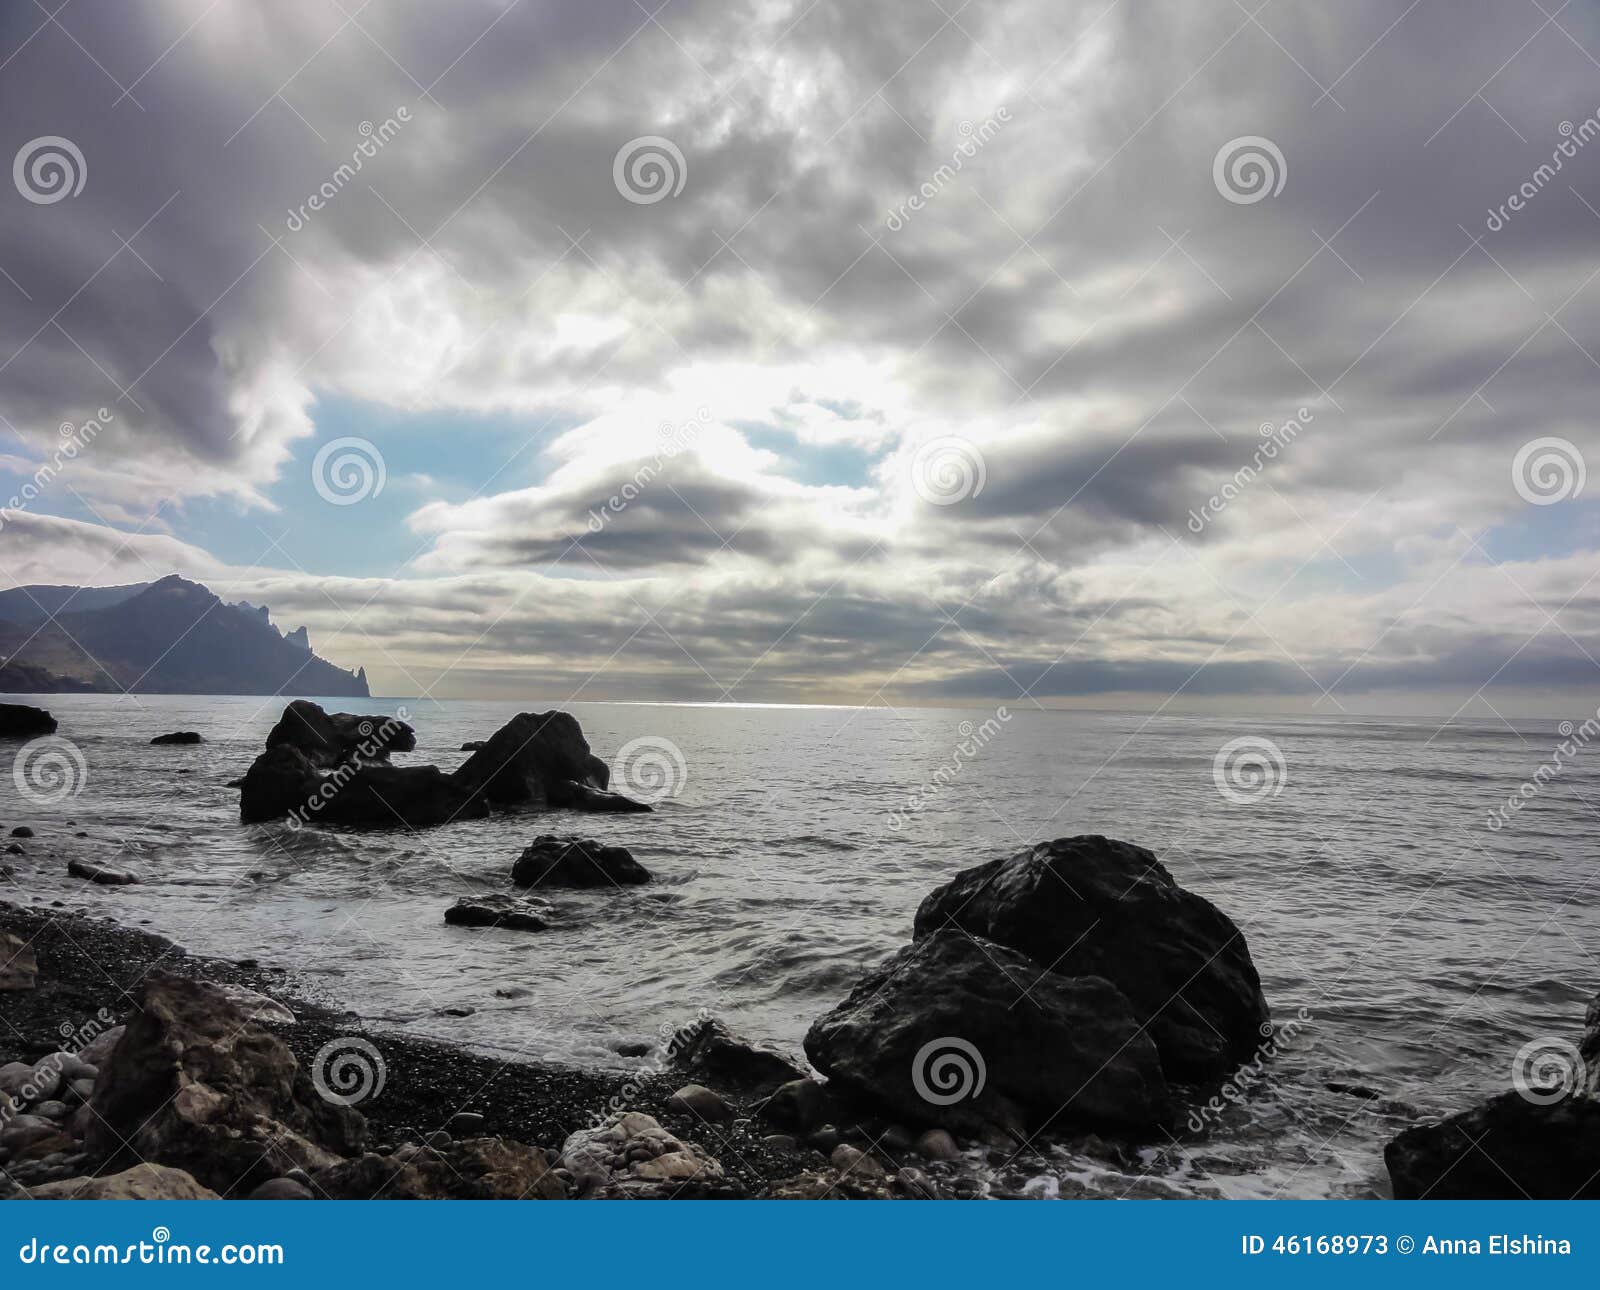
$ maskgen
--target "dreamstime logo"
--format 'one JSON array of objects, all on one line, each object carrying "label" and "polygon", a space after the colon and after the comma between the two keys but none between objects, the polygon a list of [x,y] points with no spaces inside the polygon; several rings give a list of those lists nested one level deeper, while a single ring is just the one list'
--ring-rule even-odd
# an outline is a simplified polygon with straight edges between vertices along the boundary
[{"label": "dreamstime logo", "polygon": [[1580,149],[1600,135],[1600,113],[1594,113],[1575,127],[1570,120],[1564,120],[1557,126],[1562,141],[1552,150],[1550,162],[1539,165],[1498,208],[1489,208],[1485,227],[1491,232],[1497,232],[1504,228],[1514,214],[1522,211],[1564,168],[1565,161],[1575,158]]},{"label": "dreamstime logo", "polygon": [[1310,1011],[1302,1006],[1293,1017],[1280,1026],[1269,1020],[1260,1025],[1258,1032],[1266,1042],[1257,1051],[1253,1059],[1237,1068],[1207,1103],[1192,1110],[1187,1123],[1191,1133],[1199,1133],[1224,1115],[1229,1105],[1240,1105],[1246,1100],[1253,1088],[1265,1078],[1268,1066],[1290,1046],[1302,1028],[1313,1020]]},{"label": "dreamstime logo", "polygon": [[366,161],[372,159],[412,118],[408,106],[400,106],[393,115],[376,127],[370,120],[363,120],[357,128],[362,141],[352,150],[349,161],[341,163],[323,183],[299,207],[288,210],[285,226],[291,232],[297,232],[304,228],[316,214],[324,209],[363,168]]},{"label": "dreamstime logo", "polygon": [[13,180],[19,194],[32,203],[40,205],[52,204],[81,193],[86,182],[87,168],[83,152],[70,140],[60,136],[49,135],[34,138],[23,145],[14,157]]},{"label": "dreamstime logo", "polygon": [[919,811],[961,775],[966,764],[976,757],[1001,731],[1012,718],[1007,706],[998,706],[994,715],[977,724],[970,720],[962,720],[958,727],[959,739],[947,760],[939,766],[932,776],[909,794],[903,807],[890,812],[887,826],[896,833],[903,828],[909,816]]},{"label": "dreamstime logo", "polygon": [[98,410],[98,417],[87,419],[80,427],[66,420],[59,425],[59,442],[48,460],[43,461],[19,490],[4,505],[0,505],[0,529],[12,512],[24,511],[49,487],[65,467],[67,462],[74,460],[94,442],[107,423],[114,420],[114,413],[103,407]]},{"label": "dreamstime logo", "polygon": [[892,232],[898,232],[955,178],[966,162],[998,134],[1002,126],[1014,120],[1008,106],[1001,106],[996,113],[977,125],[964,119],[957,128],[962,140],[953,151],[949,161],[940,165],[919,187],[887,215],[884,226]]},{"label": "dreamstime logo", "polygon": [[1512,479],[1517,492],[1528,503],[1541,506],[1551,505],[1579,496],[1586,482],[1586,463],[1578,447],[1568,440],[1552,436],[1531,440],[1520,448],[1512,463]]},{"label": "dreamstime logo", "polygon": [[1189,530],[1198,535],[1258,478],[1269,462],[1273,461],[1295,441],[1301,431],[1314,420],[1314,415],[1307,407],[1300,407],[1296,416],[1277,426],[1270,422],[1263,422],[1259,428],[1261,439],[1249,463],[1240,467],[1218,492],[1207,499],[1198,510],[1191,508],[1187,522]]},{"label": "dreamstime logo", "polygon": [[77,746],[63,737],[51,735],[33,740],[24,745],[15,756],[13,766],[13,779],[18,792],[27,800],[37,805],[49,806],[80,793],[87,783],[88,767],[86,758]]},{"label": "dreamstime logo", "polygon": [[635,137],[623,145],[615,155],[613,163],[613,180],[618,193],[631,203],[643,205],[654,204],[668,197],[675,197],[683,190],[687,177],[687,164],[683,153],[670,139],[656,135]]},{"label": "dreamstime logo", "polygon": [[1213,763],[1213,781],[1224,798],[1237,804],[1249,804],[1280,794],[1287,781],[1287,764],[1281,749],[1271,740],[1257,736],[1241,736],[1224,744],[1216,754]]},{"label": "dreamstime logo", "polygon": [[1552,756],[1540,765],[1529,779],[1524,781],[1515,792],[1508,796],[1506,802],[1488,815],[1487,826],[1492,831],[1499,831],[1511,822],[1511,817],[1566,769],[1567,765],[1600,734],[1600,708],[1578,726],[1566,719],[1559,723],[1557,731],[1561,739]]},{"label": "dreamstime logo", "polygon": [[358,437],[341,437],[326,444],[317,453],[312,466],[312,479],[316,490],[323,499],[333,505],[348,506],[381,495],[386,479],[386,466],[382,455],[376,445],[366,439]]},{"label": "dreamstime logo", "polygon": [[656,736],[643,736],[627,742],[617,754],[612,767],[612,788],[652,805],[681,792],[687,780],[687,763],[682,751],[670,740]]},{"label": "dreamstime logo", "polygon": [[399,706],[394,716],[386,717],[376,728],[370,720],[363,720],[357,728],[361,738],[352,755],[347,755],[333,771],[322,780],[306,802],[289,813],[286,822],[291,832],[298,832],[335,797],[363,766],[387,755],[388,748],[411,714],[405,706]]},{"label": "dreamstime logo", "polygon": [[664,466],[694,444],[700,432],[710,421],[709,409],[702,407],[697,410],[693,418],[680,424],[664,421],[658,426],[658,436],[661,446],[652,461],[642,463],[616,493],[588,513],[587,528],[592,535],[602,532],[614,515],[620,515],[661,473]]},{"label": "dreamstime logo", "polygon": [[961,436],[949,435],[930,440],[919,447],[913,458],[911,471],[913,488],[922,500],[934,505],[952,505],[980,495],[986,482],[986,463],[978,447]]},{"label": "dreamstime logo", "polygon": [[957,1036],[943,1036],[927,1042],[918,1051],[912,1061],[912,1083],[918,1095],[931,1105],[946,1106],[981,1095],[986,1079],[986,1066],[980,1051],[970,1042]]},{"label": "dreamstime logo", "polygon": [[1223,145],[1216,153],[1213,164],[1213,180],[1218,193],[1232,204],[1249,205],[1282,192],[1287,176],[1287,164],[1282,151],[1268,138],[1251,135],[1234,138]]},{"label": "dreamstime logo", "polygon": [[343,1036],[332,1040],[321,1047],[313,1059],[312,1080],[318,1094],[332,1104],[353,1106],[379,1095],[385,1086],[387,1075],[386,1063],[377,1048],[363,1037]]},{"label": "dreamstime logo", "polygon": [[1584,1085],[1586,1078],[1585,1064],[1577,1047],[1564,1038],[1548,1036],[1534,1039],[1520,1047],[1513,1061],[1512,1082],[1517,1092],[1527,1101],[1536,1105],[1545,1105],[1560,1101]]}]

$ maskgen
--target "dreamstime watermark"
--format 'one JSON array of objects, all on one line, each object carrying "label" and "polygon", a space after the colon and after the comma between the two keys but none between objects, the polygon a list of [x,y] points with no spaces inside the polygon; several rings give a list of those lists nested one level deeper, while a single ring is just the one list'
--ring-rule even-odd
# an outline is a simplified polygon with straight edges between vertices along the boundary
[{"label": "dreamstime watermark", "polygon": [[1231,203],[1239,205],[1253,204],[1282,193],[1287,177],[1287,162],[1282,152],[1273,141],[1262,136],[1247,135],[1228,140],[1216,153],[1213,162],[1213,182],[1219,194]]},{"label": "dreamstime watermark", "polygon": [[942,163],[914,192],[899,203],[885,218],[885,227],[892,232],[898,232],[907,225],[914,214],[924,209],[928,201],[940,194],[962,169],[966,161],[971,159],[998,134],[1002,126],[1013,120],[1009,107],[1003,105],[977,126],[967,119],[957,127],[962,140],[952,152],[949,162]]},{"label": "dreamstime watermark", "polygon": [[612,170],[613,181],[618,193],[631,203],[638,205],[650,205],[681,194],[687,179],[687,163],[683,153],[672,140],[658,135],[647,135],[628,140],[615,154]]},{"label": "dreamstime watermark", "polygon": [[1258,478],[1269,462],[1273,461],[1294,442],[1303,429],[1314,420],[1314,415],[1308,408],[1300,407],[1294,417],[1277,426],[1270,422],[1263,422],[1259,428],[1261,439],[1248,463],[1240,467],[1218,492],[1207,499],[1197,511],[1191,507],[1187,522],[1188,529],[1198,535]]},{"label": "dreamstime watermark", "polygon": [[1191,1110],[1187,1123],[1190,1132],[1199,1133],[1222,1117],[1229,1107],[1242,1104],[1250,1092],[1265,1076],[1268,1064],[1282,1054],[1292,1043],[1299,1031],[1313,1020],[1312,1015],[1305,1007],[1300,1007],[1294,1017],[1279,1026],[1270,1021],[1261,1024],[1260,1033],[1266,1041],[1257,1051],[1255,1059],[1238,1067],[1206,1103]]},{"label": "dreamstime watermark", "polygon": [[1522,211],[1564,167],[1564,162],[1577,156],[1578,152],[1600,134],[1600,111],[1575,126],[1571,121],[1563,120],[1557,128],[1562,140],[1551,153],[1551,161],[1538,166],[1498,208],[1489,207],[1485,223],[1488,231],[1497,232],[1504,228],[1514,214]]},{"label": "dreamstime watermark", "polygon": [[1586,483],[1586,462],[1579,448],[1570,441],[1559,437],[1549,436],[1534,439],[1524,444],[1514,456],[1511,473],[1513,484],[1519,496],[1531,505],[1548,506],[1578,497]]},{"label": "dreamstime watermark", "polygon": [[19,1261],[25,1265],[60,1266],[131,1266],[135,1265],[190,1266],[282,1265],[286,1259],[282,1244],[245,1244],[227,1243],[215,1248],[209,1244],[173,1243],[167,1226],[159,1225],[153,1228],[149,1240],[123,1245],[107,1242],[91,1245],[81,1242],[63,1242],[48,1236],[42,1240],[36,1235],[18,1249]]},{"label": "dreamstime watermark", "polygon": [[926,1042],[916,1053],[911,1064],[911,1080],[914,1089],[923,1100],[934,1106],[947,1106],[981,1095],[987,1076],[986,1064],[980,1051],[973,1043],[959,1036],[942,1036]]},{"label": "dreamstime watermark", "polygon": [[993,715],[976,724],[970,720],[962,720],[957,728],[960,738],[953,747],[950,755],[926,781],[911,791],[903,807],[889,813],[888,828],[897,832],[903,828],[909,816],[923,809],[928,803],[961,775],[967,763],[974,759],[1002,730],[1013,717],[1005,706],[999,706]]},{"label": "dreamstime watermark", "polygon": [[1509,795],[1505,803],[1489,814],[1486,821],[1488,829],[1498,832],[1511,822],[1511,817],[1555,779],[1584,748],[1600,734],[1600,708],[1594,714],[1576,726],[1570,721],[1559,722],[1558,731],[1562,741],[1556,745],[1551,757],[1540,765],[1531,777],[1523,782],[1516,791]]},{"label": "dreamstime watermark", "polygon": [[62,136],[48,135],[28,140],[15,155],[13,165],[13,178],[16,189],[23,198],[36,205],[53,204],[82,192],[87,178],[87,165],[83,153],[73,141]]},{"label": "dreamstime watermark", "polygon": [[588,1128],[592,1130],[603,1128],[613,1115],[627,1111],[639,1099],[649,1081],[659,1076],[674,1065],[680,1053],[694,1042],[698,1028],[710,1021],[713,1015],[709,1008],[701,1007],[689,1025],[679,1027],[670,1022],[662,1022],[657,1029],[658,1043],[647,1059],[638,1066],[606,1103],[591,1114]]},{"label": "dreamstime watermark", "polygon": [[11,513],[25,511],[32,502],[41,495],[61,472],[66,462],[76,459],[81,452],[94,442],[107,423],[115,419],[113,412],[103,407],[97,410],[96,416],[76,425],[69,421],[62,422],[59,428],[60,439],[49,459],[38,467],[31,478],[6,503],[0,504],[0,529]]},{"label": "dreamstime watermark", "polygon": [[985,485],[987,476],[985,458],[976,445],[961,436],[947,435],[932,439],[922,444],[914,454],[911,466],[911,478],[914,491],[926,503],[942,506],[953,505],[980,495]]},{"label": "dreamstime watermark", "polygon": [[78,746],[62,736],[48,735],[29,741],[14,756],[12,773],[14,785],[23,798],[37,806],[51,806],[80,793],[87,784],[89,775],[87,759]]},{"label": "dreamstime watermark", "polygon": [[102,1006],[89,1020],[80,1024],[65,1020],[58,1025],[57,1032],[63,1039],[61,1047],[38,1062],[26,1081],[10,1095],[10,1101],[0,1100],[0,1129],[26,1107],[54,1095],[69,1061],[74,1058],[97,1038],[117,1024],[114,1012]]},{"label": "dreamstime watermark", "polygon": [[304,228],[314,215],[322,211],[363,168],[366,161],[374,157],[412,118],[408,105],[402,106],[377,126],[365,119],[357,128],[362,140],[351,153],[350,160],[342,163],[299,207],[288,209],[285,225],[290,232],[297,232]]},{"label": "dreamstime watermark", "polygon": [[691,447],[710,418],[709,409],[700,408],[692,419],[677,425],[663,421],[657,429],[662,445],[651,461],[644,463],[635,470],[630,480],[598,507],[590,510],[587,522],[588,531],[593,535],[602,532],[613,516],[619,515],[660,475],[665,464]]},{"label": "dreamstime watermark", "polygon": [[332,440],[318,451],[313,461],[311,473],[313,484],[319,496],[332,505],[347,506],[381,495],[387,478],[385,461],[377,446],[365,438],[348,436]]},{"label": "dreamstime watermark", "polygon": [[312,1082],[318,1094],[329,1103],[345,1106],[353,1106],[381,1095],[387,1079],[387,1066],[382,1054],[370,1041],[358,1036],[341,1036],[329,1041],[320,1048],[312,1061]]},{"label": "dreamstime watermark", "polygon": [[1513,1087],[1523,1099],[1536,1105],[1547,1105],[1560,1101],[1585,1087],[1588,1079],[1587,1067],[1577,1047],[1563,1037],[1545,1036],[1530,1041],[1521,1047],[1513,1059],[1512,1074]]},{"label": "dreamstime watermark", "polygon": [[1241,736],[1222,745],[1213,759],[1213,780],[1218,791],[1227,800],[1236,804],[1251,804],[1280,794],[1287,783],[1288,773],[1286,758],[1278,745],[1269,739],[1258,736]]},{"label": "dreamstime watermark", "polygon": [[637,800],[653,805],[682,792],[688,777],[687,762],[680,748],[670,740],[659,736],[647,735],[630,740],[618,751],[611,769],[611,787],[613,791],[624,791]]}]

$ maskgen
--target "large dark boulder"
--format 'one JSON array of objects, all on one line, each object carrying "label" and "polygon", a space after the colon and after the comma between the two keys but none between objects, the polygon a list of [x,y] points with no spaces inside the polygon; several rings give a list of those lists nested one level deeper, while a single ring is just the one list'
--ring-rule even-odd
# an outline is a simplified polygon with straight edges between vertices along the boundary
[{"label": "large dark boulder", "polygon": [[190,731],[177,731],[153,737],[149,742],[152,746],[171,745],[195,745],[204,742],[203,738],[198,732]]},{"label": "large dark boulder", "polygon": [[1214,1082],[1254,1054],[1270,1031],[1269,1011],[1243,934],[1233,922],[1207,900],[1179,886],[1150,850],[1094,834],[1046,842],[962,872],[924,899],[915,918],[915,935],[922,938],[950,926],[1010,946],[1063,976],[1099,976],[1113,983],[1131,1004],[1134,1015],[1153,1038],[1168,1079],[1185,1085]]},{"label": "large dark boulder", "polygon": [[1542,1199],[1547,1200],[1600,1199],[1600,1100],[1585,1095],[1567,1095],[1554,1102],[1531,1099],[1515,1089],[1440,1122],[1406,1129],[1386,1146],[1384,1156],[1397,1199]]},{"label": "large dark boulder", "polygon": [[293,825],[315,824],[360,827],[427,827],[488,814],[488,804],[465,793],[452,778],[433,766],[397,767],[382,763],[366,764],[344,763],[328,773],[319,768],[296,746],[281,744],[259,755],[241,781],[240,814],[243,823],[263,822],[287,817]]},{"label": "large dark boulder", "polygon": [[48,711],[26,705],[0,703],[0,738],[22,738],[27,739],[55,733],[59,725]]},{"label": "large dark boulder", "polygon": [[593,755],[576,719],[566,712],[519,713],[487,740],[454,774],[462,788],[500,807],[568,807],[587,810],[649,811],[649,806],[607,791],[610,771],[605,762]]},{"label": "large dark boulder", "polygon": [[295,700],[286,706],[279,720],[267,736],[265,746],[269,750],[282,746],[293,747],[302,752],[313,766],[328,770],[346,763],[366,764],[387,761],[391,752],[411,752],[417,747],[414,728],[396,717],[327,712],[310,700]]},{"label": "large dark boulder", "polygon": [[526,848],[514,863],[511,875],[512,883],[522,887],[600,887],[645,884],[652,876],[624,847],[604,845],[591,839],[540,835]]},{"label": "large dark boulder", "polygon": [[247,1195],[253,1188],[294,1168],[314,1171],[360,1149],[366,1126],[360,1113],[321,1096],[286,1044],[257,1021],[218,985],[154,972],[146,979],[137,1010],[95,1078],[85,1147],[106,1173],[147,1161],[184,1169],[202,1184],[222,1194]]},{"label": "large dark boulder", "polygon": [[931,931],[863,976],[846,1000],[812,1024],[803,1042],[808,1059],[829,1078],[829,1089],[863,1098],[908,1121],[974,1131],[997,1125],[1018,1135],[1052,1125],[1141,1130],[1166,1122],[1173,1109],[1156,1046],[1142,1030],[1123,994],[1103,978],[1058,976],[1014,950],[955,931]]}]

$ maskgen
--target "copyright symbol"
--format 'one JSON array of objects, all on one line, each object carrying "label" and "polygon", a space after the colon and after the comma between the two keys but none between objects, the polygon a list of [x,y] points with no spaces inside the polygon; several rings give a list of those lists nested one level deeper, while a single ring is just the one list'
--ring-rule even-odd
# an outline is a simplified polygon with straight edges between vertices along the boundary
[{"label": "copyright symbol", "polygon": [[1401,1235],[1397,1241],[1397,1248],[1401,1253],[1406,1254],[1413,1252],[1415,1245],[1414,1239],[1408,1235]]}]

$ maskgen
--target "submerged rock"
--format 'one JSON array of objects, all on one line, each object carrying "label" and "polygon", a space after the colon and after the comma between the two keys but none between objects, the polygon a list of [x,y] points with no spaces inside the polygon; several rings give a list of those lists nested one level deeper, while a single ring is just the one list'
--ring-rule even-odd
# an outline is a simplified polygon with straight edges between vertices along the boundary
[{"label": "submerged rock", "polygon": [[27,705],[0,703],[0,738],[21,738],[26,739],[55,733],[59,725],[47,710]]},{"label": "submerged rock", "polygon": [[962,872],[924,899],[914,921],[918,938],[952,927],[1017,950],[1061,976],[1101,977],[1115,985],[1156,1044],[1168,1080],[1201,1085],[1219,1079],[1254,1054],[1271,1031],[1268,1008],[1243,934],[1231,920],[1207,900],[1178,886],[1150,850],[1094,834],[1046,842]]},{"label": "submerged rock", "polygon": [[1103,978],[1059,976],[1014,950],[955,931],[931,931],[863,976],[847,999],[812,1025],[805,1038],[806,1055],[835,1089],[858,1096],[912,1122],[978,1130],[994,1126],[1016,1134],[1054,1124],[1144,1130],[1168,1120],[1173,1107],[1156,1046],[1141,1027],[1123,993]]},{"label": "submerged rock", "polygon": [[102,885],[134,885],[141,881],[139,877],[131,871],[83,860],[73,859],[67,864],[67,872],[73,876]]},{"label": "submerged rock", "polygon": [[447,924],[470,927],[498,927],[516,930],[544,931],[551,923],[554,910],[548,903],[497,893],[461,898],[445,912],[444,920]]},{"label": "submerged rock", "polygon": [[114,1050],[105,1058],[95,1085],[86,1149],[113,1167],[132,1159],[178,1166],[215,1191],[242,1195],[296,1167],[314,1171],[358,1149],[364,1134],[364,1118],[348,1107],[323,1098],[283,1041],[248,1016],[220,987],[199,981],[153,972],[146,980],[139,1005]]},{"label": "submerged rock", "polygon": [[203,738],[198,732],[190,731],[178,731],[154,737],[149,741],[151,745],[192,745],[204,742]]},{"label": "submerged rock", "polygon": [[287,705],[277,723],[266,737],[265,745],[268,750],[283,746],[297,748],[316,768],[329,769],[345,764],[366,764],[388,761],[391,752],[412,752],[416,746],[415,730],[409,724],[395,717],[326,712],[317,704],[308,700],[296,700]]},{"label": "submerged rock", "polygon": [[604,761],[593,755],[576,719],[566,712],[520,713],[499,730],[455,772],[455,780],[467,792],[502,807],[570,807],[589,810],[649,811],[649,806],[608,792],[609,769]]},{"label": "submerged rock", "polygon": [[540,835],[526,848],[514,863],[511,875],[512,883],[522,887],[574,887],[581,888],[645,884],[652,880],[649,872],[635,860],[626,848],[604,845],[591,839]]}]

